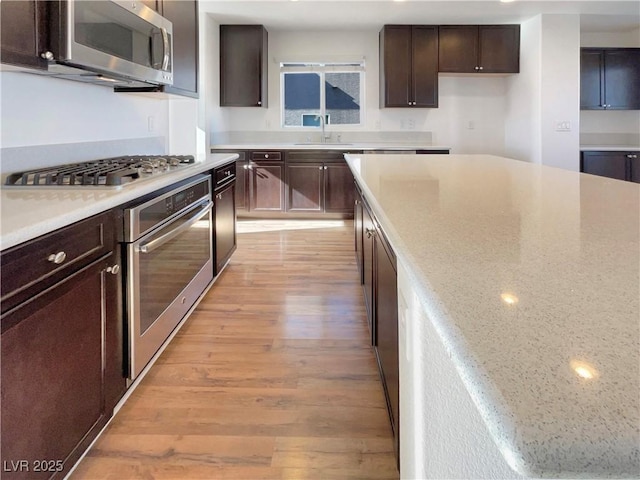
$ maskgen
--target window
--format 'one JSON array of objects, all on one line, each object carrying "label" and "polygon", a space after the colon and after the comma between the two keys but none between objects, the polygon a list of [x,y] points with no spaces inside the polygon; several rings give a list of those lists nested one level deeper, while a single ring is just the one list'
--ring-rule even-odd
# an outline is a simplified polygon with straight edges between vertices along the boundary
[{"label": "window", "polygon": [[321,127],[321,116],[325,117],[325,125],[362,125],[362,90],[364,71],[364,63],[356,63],[333,64],[323,63],[282,63],[281,68],[282,96],[282,125],[286,127]]}]

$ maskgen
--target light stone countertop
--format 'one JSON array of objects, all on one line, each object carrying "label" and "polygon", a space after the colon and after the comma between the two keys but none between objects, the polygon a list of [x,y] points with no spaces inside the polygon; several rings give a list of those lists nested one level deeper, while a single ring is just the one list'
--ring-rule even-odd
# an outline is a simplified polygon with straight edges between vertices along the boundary
[{"label": "light stone countertop", "polygon": [[640,151],[640,145],[607,145],[603,144],[601,145],[581,145],[580,148],[581,151]]},{"label": "light stone countertop", "polygon": [[419,144],[413,144],[393,142],[381,142],[329,143],[290,143],[280,142],[278,143],[253,143],[225,144],[215,145],[211,146],[211,151],[222,150],[232,150],[234,149],[245,150],[337,150],[341,151],[348,150],[396,150],[400,151],[409,150],[451,150],[450,146],[439,146]]},{"label": "light stone countertop", "polygon": [[209,170],[237,158],[237,154],[209,154],[204,161],[195,163],[174,173],[137,181],[128,186],[116,187],[16,187],[1,186],[0,191],[0,248],[3,250],[88,217],[105,211],[192,176]]},{"label": "light stone countertop", "polygon": [[526,477],[579,478],[640,478],[640,185],[487,155],[388,156],[347,154],[347,161],[404,268],[408,271],[420,300],[491,434],[509,466]]}]

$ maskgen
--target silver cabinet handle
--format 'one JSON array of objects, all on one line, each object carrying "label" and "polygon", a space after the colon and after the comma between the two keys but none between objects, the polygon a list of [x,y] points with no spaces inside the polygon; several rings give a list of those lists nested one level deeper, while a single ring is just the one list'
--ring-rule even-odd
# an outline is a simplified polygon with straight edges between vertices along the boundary
[{"label": "silver cabinet handle", "polygon": [[252,171],[253,167],[252,165],[248,165],[247,167],[250,171],[251,169]]},{"label": "silver cabinet handle", "polygon": [[259,100],[257,103],[258,106],[261,106],[262,104],[261,100],[260,102]]},{"label": "silver cabinet handle", "polygon": [[244,165],[243,167],[246,171],[248,169],[248,165]]},{"label": "silver cabinet handle", "polygon": [[53,263],[56,264],[62,264],[66,259],[66,253],[63,251],[57,252],[59,253],[49,255],[47,259],[48,261]]},{"label": "silver cabinet handle", "polygon": [[625,156],[627,156],[627,158],[637,158],[637,155],[635,154],[629,154]]},{"label": "silver cabinet handle", "polygon": [[480,69],[478,68],[480,67],[476,66],[474,68],[476,71]]},{"label": "silver cabinet handle", "polygon": [[40,54],[41,58],[50,61],[54,60],[54,56],[52,52],[50,51],[45,51]]},{"label": "silver cabinet handle", "polygon": [[269,157],[269,154],[265,154],[264,157],[266,159],[270,158]]},{"label": "silver cabinet handle", "polygon": [[321,166],[317,167],[320,169],[318,170],[323,170],[323,167]]},{"label": "silver cabinet handle", "polygon": [[478,67],[479,70],[483,70],[483,67],[481,66]]},{"label": "silver cabinet handle", "polygon": [[115,265],[107,267],[106,270],[107,273],[111,273],[112,275],[116,275],[118,274],[120,270],[120,266],[117,264],[115,264]]},{"label": "silver cabinet handle", "polygon": [[372,229],[366,228],[365,231],[367,238],[370,238],[375,235],[375,233],[374,229]]},{"label": "silver cabinet handle", "polygon": [[149,253],[186,231],[211,211],[213,203],[209,199],[202,208],[197,210],[197,213],[184,223],[178,227],[171,231],[158,237],[151,241],[138,247],[137,250],[142,253]]}]

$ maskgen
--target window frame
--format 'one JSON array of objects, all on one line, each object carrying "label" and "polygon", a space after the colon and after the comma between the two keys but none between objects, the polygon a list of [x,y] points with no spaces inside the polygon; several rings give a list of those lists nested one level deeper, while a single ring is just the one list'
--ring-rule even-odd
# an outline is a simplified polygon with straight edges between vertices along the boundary
[{"label": "window frame", "polygon": [[343,124],[332,124],[327,122],[325,126],[325,131],[333,131],[341,129],[352,129],[363,128],[365,125],[365,67],[364,60],[353,62],[285,62],[280,63],[280,124],[281,128],[288,129],[309,130],[314,131],[321,128],[321,125],[316,126],[290,125],[285,125],[285,75],[291,73],[314,73],[319,75],[320,79],[320,104],[319,115],[323,115],[325,118],[330,115],[327,111],[326,104],[326,95],[324,86],[326,82],[326,73],[359,73],[359,108],[359,123]]}]

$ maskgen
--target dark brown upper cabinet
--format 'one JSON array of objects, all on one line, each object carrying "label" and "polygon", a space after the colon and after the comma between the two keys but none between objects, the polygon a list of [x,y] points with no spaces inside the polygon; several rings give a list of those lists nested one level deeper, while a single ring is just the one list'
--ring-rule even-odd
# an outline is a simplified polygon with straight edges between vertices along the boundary
[{"label": "dark brown upper cabinet", "polygon": [[439,72],[446,73],[519,73],[520,31],[520,25],[440,25],[439,30]]},{"label": "dark brown upper cabinet", "polygon": [[411,107],[436,108],[438,104],[438,26],[386,25],[379,34],[380,48],[380,107]]},{"label": "dark brown upper cabinet", "polygon": [[220,106],[227,106],[267,107],[268,39],[268,33],[262,25],[220,25]]},{"label": "dark brown upper cabinet", "polygon": [[45,51],[46,31],[46,17],[45,2],[32,0],[3,0],[0,4],[0,56],[3,63],[24,67],[46,70],[49,63],[39,55]]},{"label": "dark brown upper cabinet", "polygon": [[162,5],[162,15],[172,22],[173,30],[173,85],[164,87],[165,92],[196,98],[199,96],[198,88],[199,68],[199,31],[198,0],[163,0]]},{"label": "dark brown upper cabinet", "polygon": [[622,110],[640,110],[640,48],[582,48],[581,53],[581,76],[580,109],[587,110],[615,109]]}]

